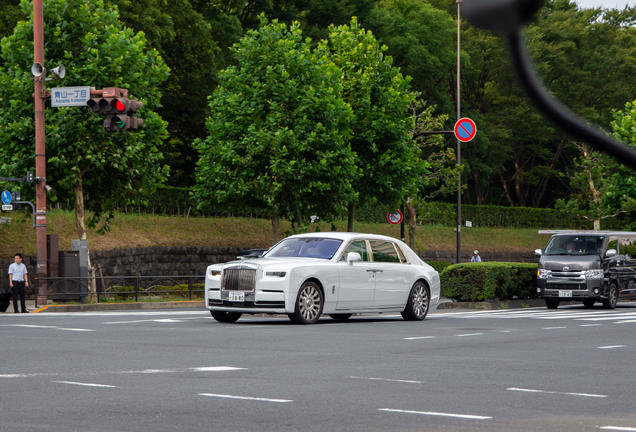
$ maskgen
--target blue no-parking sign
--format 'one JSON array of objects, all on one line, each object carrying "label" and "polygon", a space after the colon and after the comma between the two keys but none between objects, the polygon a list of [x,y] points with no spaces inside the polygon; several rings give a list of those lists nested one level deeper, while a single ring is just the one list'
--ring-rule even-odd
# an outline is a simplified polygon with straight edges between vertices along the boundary
[{"label": "blue no-parking sign", "polygon": [[457,139],[462,142],[468,142],[472,140],[475,136],[477,130],[475,122],[469,118],[460,118],[456,123],[454,128],[454,132]]},{"label": "blue no-parking sign", "polygon": [[12,200],[12,194],[8,191],[4,190],[1,195],[2,203],[6,205],[11,204]]}]

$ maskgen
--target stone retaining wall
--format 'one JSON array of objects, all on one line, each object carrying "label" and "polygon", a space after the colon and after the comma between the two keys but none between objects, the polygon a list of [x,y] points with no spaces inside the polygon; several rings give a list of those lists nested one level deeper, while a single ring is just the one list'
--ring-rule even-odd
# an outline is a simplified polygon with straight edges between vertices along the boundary
[{"label": "stone retaining wall", "polygon": [[[145,247],[91,252],[91,262],[94,267],[101,268],[102,276],[164,276],[203,275],[207,266],[211,264],[226,262],[234,259],[239,251],[248,248],[224,247]],[[538,262],[538,258],[531,253],[484,253],[480,255],[484,261]],[[424,261],[436,261],[455,262],[455,252],[444,252],[425,251],[420,254]],[[0,289],[9,289],[9,281],[7,273],[8,267],[14,259],[2,259],[0,271]],[[25,257],[23,261],[31,278],[35,275],[36,257]],[[462,262],[470,261],[471,253],[462,253]],[[26,291],[32,293],[31,288]]]}]

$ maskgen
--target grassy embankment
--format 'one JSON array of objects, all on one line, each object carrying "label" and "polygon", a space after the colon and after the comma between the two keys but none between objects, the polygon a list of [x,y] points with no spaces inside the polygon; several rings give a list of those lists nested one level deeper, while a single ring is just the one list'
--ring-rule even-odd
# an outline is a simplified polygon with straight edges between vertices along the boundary
[{"label": "grassy embankment", "polygon": [[[93,230],[89,230],[89,245],[92,250],[103,250],[155,246],[203,246],[264,247],[271,246],[271,225],[270,220],[237,218],[193,218],[145,215],[134,215],[118,213],[113,221],[111,231],[104,235],[99,235]],[[538,234],[536,229],[463,228],[462,235],[462,250],[478,249],[482,252],[522,252],[544,247],[548,236]],[[13,217],[12,225],[0,225],[0,258],[11,258],[16,251],[28,256],[36,256],[35,246],[36,236],[30,212],[4,212],[3,216]],[[435,251],[454,251],[456,247],[456,238],[453,228],[435,225],[423,225],[418,228],[418,245],[421,249]],[[48,234],[59,234],[60,250],[68,250],[72,239],[77,238],[74,213],[56,210],[47,213]],[[399,226],[392,226],[387,223],[356,223],[355,227],[358,232],[381,234],[397,238],[401,235]],[[289,223],[281,220],[281,234],[290,229]],[[346,231],[346,221],[341,221],[336,224],[338,231]],[[320,229],[324,231],[330,230],[329,225],[321,224]]]}]

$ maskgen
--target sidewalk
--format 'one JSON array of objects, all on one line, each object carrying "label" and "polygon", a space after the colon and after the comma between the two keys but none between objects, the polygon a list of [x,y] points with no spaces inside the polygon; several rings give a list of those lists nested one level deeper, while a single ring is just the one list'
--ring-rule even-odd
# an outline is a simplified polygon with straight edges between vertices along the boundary
[{"label": "sidewalk", "polygon": [[[99,311],[118,311],[148,309],[166,309],[189,308],[205,308],[205,301],[186,301],[164,302],[108,303],[84,304],[60,305],[49,305],[40,307],[36,309],[34,300],[26,300],[27,311],[30,313],[63,312],[76,312]],[[14,314],[13,303],[11,303],[5,314]]]}]

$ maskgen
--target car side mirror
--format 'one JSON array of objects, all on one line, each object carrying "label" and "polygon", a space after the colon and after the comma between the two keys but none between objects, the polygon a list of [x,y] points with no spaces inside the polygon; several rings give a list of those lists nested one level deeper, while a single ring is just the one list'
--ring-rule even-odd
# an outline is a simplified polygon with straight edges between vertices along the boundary
[{"label": "car side mirror", "polygon": [[605,257],[608,258],[614,257],[617,253],[618,252],[614,249],[608,249],[605,254]]},{"label": "car side mirror", "polygon": [[347,256],[347,264],[351,266],[352,264],[353,266],[353,262],[360,261],[362,260],[361,256],[359,253],[355,252],[349,252]]},{"label": "car side mirror", "polygon": [[535,249],[534,253],[536,257],[537,256],[541,256],[542,254],[542,250],[540,249]]}]

